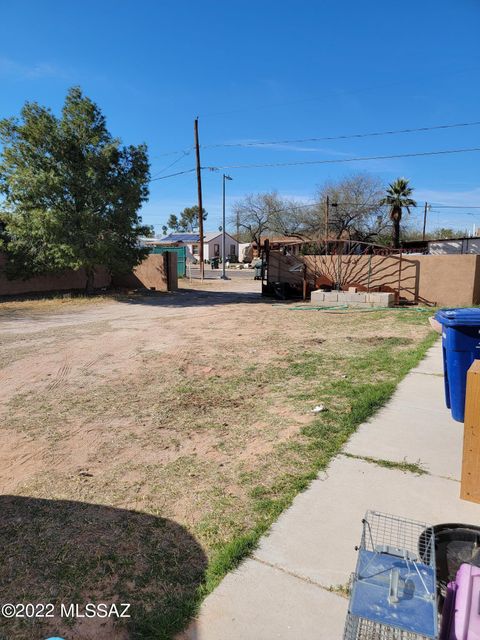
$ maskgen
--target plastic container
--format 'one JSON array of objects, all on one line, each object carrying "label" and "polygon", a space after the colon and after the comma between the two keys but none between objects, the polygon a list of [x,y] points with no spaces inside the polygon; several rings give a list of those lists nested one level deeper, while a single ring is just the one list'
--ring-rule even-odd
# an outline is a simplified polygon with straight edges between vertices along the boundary
[{"label": "plastic container", "polygon": [[453,640],[452,636],[454,633],[455,607],[456,594],[457,590],[457,585],[456,581],[448,582],[445,601],[443,606],[439,640]]},{"label": "plastic container", "polygon": [[442,627],[440,636],[441,640],[480,640],[480,613],[479,609],[480,593],[480,568],[467,564],[462,564],[457,574],[454,584],[449,585],[449,590],[454,604],[449,600],[450,605],[443,615],[442,620]]},{"label": "plastic container", "polygon": [[[448,594],[448,585],[454,583],[460,566],[465,563],[480,567],[480,527],[476,525],[455,523],[446,523],[433,526],[434,542],[436,565],[437,595],[440,613],[443,611],[444,601]],[[423,561],[428,563],[430,559],[430,547],[426,544],[431,534],[431,530],[427,529],[419,538],[419,554]]]},{"label": "plastic container", "polygon": [[434,317],[442,326],[442,340],[446,405],[450,410],[455,421],[464,422],[466,386],[467,372],[473,361],[480,358],[480,309],[472,308],[441,309]]}]

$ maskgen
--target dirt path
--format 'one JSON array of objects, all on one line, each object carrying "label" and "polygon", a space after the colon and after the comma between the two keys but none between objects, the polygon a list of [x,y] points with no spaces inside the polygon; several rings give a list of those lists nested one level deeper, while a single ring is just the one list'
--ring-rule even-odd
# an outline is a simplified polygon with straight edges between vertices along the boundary
[{"label": "dirt path", "polygon": [[[136,375],[145,365],[145,358],[154,358],[156,354],[168,354],[174,359],[184,358],[191,374],[197,369],[196,363],[216,342],[210,343],[206,337],[221,341],[228,339],[252,304],[270,306],[271,302],[259,300],[259,285],[255,281],[234,281],[224,283],[210,282],[193,284],[173,294],[121,302],[113,301],[85,306],[72,312],[42,314],[34,311],[3,315],[0,307],[0,356],[6,363],[0,370],[0,418],[13,409],[9,404],[18,394],[27,403],[29,394],[58,394],[65,390],[92,388],[97,384]],[[37,436],[34,444],[29,433],[0,430],[0,492],[8,492],[51,464],[51,444],[47,438]],[[79,466],[88,460],[89,454],[96,446],[95,438],[87,439],[83,431],[77,442],[69,441],[62,454]],[[256,334],[256,328],[252,322],[241,328],[245,339]]]}]

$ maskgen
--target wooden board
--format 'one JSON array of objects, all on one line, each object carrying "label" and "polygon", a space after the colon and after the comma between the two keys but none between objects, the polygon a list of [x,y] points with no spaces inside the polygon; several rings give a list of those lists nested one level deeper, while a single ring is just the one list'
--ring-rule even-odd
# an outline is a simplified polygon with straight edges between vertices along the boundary
[{"label": "wooden board", "polygon": [[471,502],[480,503],[480,360],[475,360],[471,366],[467,374],[467,382],[465,412],[463,453],[461,487],[460,497]]}]

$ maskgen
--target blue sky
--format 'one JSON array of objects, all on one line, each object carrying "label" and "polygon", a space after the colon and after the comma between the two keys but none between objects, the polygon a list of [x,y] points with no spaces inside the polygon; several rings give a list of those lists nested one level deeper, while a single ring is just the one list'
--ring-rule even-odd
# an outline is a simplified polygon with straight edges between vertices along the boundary
[{"label": "blue sky", "polygon": [[[193,168],[194,155],[162,155],[191,147],[193,140],[193,118],[199,115],[201,144],[332,136],[480,120],[480,2],[476,0],[405,0],[401,3],[369,0],[324,0],[215,2],[210,0],[175,2],[142,0],[52,1],[0,0],[3,29],[0,44],[0,117],[17,114],[25,100],[34,100],[59,110],[68,87],[78,84],[106,113],[110,130],[126,143],[148,143],[153,175]],[[281,194],[308,202],[321,182],[359,170],[377,173],[386,182],[403,175],[411,179],[417,201],[480,206],[479,153],[293,167],[227,170],[234,180],[228,183],[227,207],[247,193],[276,189]],[[480,146],[480,126],[410,134],[280,146],[216,148],[202,148],[202,166],[220,166],[253,163],[291,162],[406,153]],[[160,228],[170,214],[196,203],[195,173],[151,183],[151,197],[143,212],[144,221]],[[219,228],[221,209],[221,172],[204,171],[204,204],[209,213],[207,230]],[[480,209],[433,209],[429,224],[465,228],[480,223]]]}]

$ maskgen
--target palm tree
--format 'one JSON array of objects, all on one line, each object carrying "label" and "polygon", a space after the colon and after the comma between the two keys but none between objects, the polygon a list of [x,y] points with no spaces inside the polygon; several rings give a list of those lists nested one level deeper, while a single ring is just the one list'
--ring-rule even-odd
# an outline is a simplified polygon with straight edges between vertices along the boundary
[{"label": "palm tree", "polygon": [[410,207],[416,206],[417,202],[410,197],[413,191],[406,178],[398,178],[388,186],[385,197],[381,200],[380,204],[389,206],[390,210],[390,217],[393,223],[393,244],[396,249],[400,246],[400,223],[402,218],[403,208],[410,214]]}]

